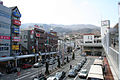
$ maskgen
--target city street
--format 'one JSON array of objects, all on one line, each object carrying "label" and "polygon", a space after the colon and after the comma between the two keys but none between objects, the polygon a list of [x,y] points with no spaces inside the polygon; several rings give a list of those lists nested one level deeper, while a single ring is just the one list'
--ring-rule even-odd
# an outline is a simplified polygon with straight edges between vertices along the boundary
[{"label": "city street", "polygon": [[[2,78],[1,76],[1,80],[16,80],[14,79],[18,80],[16,79],[21,80],[31,80],[39,74],[41,73],[45,73],[45,65],[41,66],[43,67],[37,68],[32,68],[34,67],[27,69],[21,71],[19,76],[17,76],[17,73],[8,74],[3,76]],[[63,66],[60,67],[62,68],[57,69],[57,63],[54,64],[49,66],[50,75],[47,76],[47,78],[51,76],[53,76],[57,73],[55,72],[61,71],[65,71],[66,73],[66,78],[65,76],[64,80],[81,80],[78,76],[78,75],[74,78],[70,78],[69,79],[68,74],[70,67],[70,65],[74,66],[84,58],[85,57],[80,56],[80,51],[79,50],[75,52],[75,60],[72,60],[68,63]],[[86,62],[82,68],[87,69],[89,72],[90,66],[91,64],[92,66],[94,59],[97,57],[94,57],[94,58],[90,56],[91,57],[87,57],[87,61]],[[68,57],[72,57],[70,54]],[[67,56],[66,54],[65,57]]]}]

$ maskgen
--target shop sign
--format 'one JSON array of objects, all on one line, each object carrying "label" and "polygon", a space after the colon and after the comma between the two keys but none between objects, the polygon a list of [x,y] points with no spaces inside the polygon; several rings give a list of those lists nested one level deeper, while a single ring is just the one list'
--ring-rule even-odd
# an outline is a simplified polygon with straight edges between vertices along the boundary
[{"label": "shop sign", "polygon": [[13,19],[13,21],[12,19],[13,24],[20,26],[21,25],[21,21]]},{"label": "shop sign", "polygon": [[10,40],[10,36],[1,36],[0,34],[0,39]]},{"label": "shop sign", "polygon": [[22,15],[18,12],[13,12],[13,16],[20,18],[21,16]]},{"label": "shop sign", "polygon": [[13,33],[19,33],[19,28],[13,28]]},{"label": "shop sign", "polygon": [[110,20],[104,20],[106,21],[102,21],[101,24],[101,25],[106,27],[110,27]]},{"label": "shop sign", "polygon": [[12,45],[12,50],[19,50],[19,45]]},{"label": "shop sign", "polygon": [[34,34],[34,30],[31,30],[30,33],[31,35]]},{"label": "shop sign", "polygon": [[16,41],[19,42],[20,41],[20,37],[13,37],[12,41]]},{"label": "shop sign", "polygon": [[36,33],[36,37],[40,37],[40,34],[38,33]]}]

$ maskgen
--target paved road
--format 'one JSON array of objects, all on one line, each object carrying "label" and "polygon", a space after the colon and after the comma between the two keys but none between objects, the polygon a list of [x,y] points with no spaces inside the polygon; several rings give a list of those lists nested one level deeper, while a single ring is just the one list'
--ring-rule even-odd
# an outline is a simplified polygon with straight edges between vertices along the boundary
[{"label": "paved road", "polygon": [[[1,80],[13,80],[17,79],[22,80],[32,80],[35,76],[39,75],[37,74],[42,72],[43,74],[45,71],[45,65],[39,68],[32,68],[24,70],[22,70],[19,77],[17,77],[17,73],[14,73],[6,75],[0,79]],[[52,71],[50,75],[46,77],[53,76],[54,76],[56,72],[61,71],[65,71],[66,73],[67,71],[66,76],[64,80],[82,80],[77,77],[79,76],[77,76],[74,78],[70,78],[67,76],[69,71],[70,65],[71,64],[75,66],[79,61],[80,63],[80,59],[81,61],[83,57],[80,56],[80,51],[79,50],[75,52],[75,60],[70,61],[70,62],[58,69],[56,69],[57,65],[57,63],[53,65],[50,65],[49,70]],[[93,62],[96,57],[95,58],[91,57],[88,57],[88,59],[86,63],[83,67],[84,68],[88,69],[89,70],[91,64],[93,64]],[[72,57],[70,54],[69,57]],[[65,56],[67,56],[66,54]]]},{"label": "paved road", "polygon": [[[15,79],[24,80],[32,80],[36,75],[37,77],[38,73],[45,73],[45,65],[39,68],[33,68],[25,69],[20,72],[20,76],[17,76],[17,73],[8,74],[1,77],[0,76],[0,80],[17,80]],[[53,65],[49,65],[49,70],[52,71],[56,71],[57,66],[57,62]],[[67,57],[68,55],[69,58],[73,57],[69,54],[64,56]],[[61,60],[62,60],[62,59],[61,58]]]}]

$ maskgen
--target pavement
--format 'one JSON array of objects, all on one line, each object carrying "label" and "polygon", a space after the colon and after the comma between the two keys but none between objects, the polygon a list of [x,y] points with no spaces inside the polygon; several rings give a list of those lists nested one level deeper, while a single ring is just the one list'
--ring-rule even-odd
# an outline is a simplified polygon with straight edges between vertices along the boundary
[{"label": "pavement", "polygon": [[105,80],[114,80],[110,67],[106,57],[104,57],[104,65],[108,65],[106,66],[107,68],[106,72],[104,76]]}]

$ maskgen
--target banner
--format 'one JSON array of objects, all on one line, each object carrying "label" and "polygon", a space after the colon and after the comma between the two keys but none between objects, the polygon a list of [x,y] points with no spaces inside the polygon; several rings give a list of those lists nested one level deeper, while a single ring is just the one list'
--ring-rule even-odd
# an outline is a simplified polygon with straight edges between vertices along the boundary
[{"label": "banner", "polygon": [[19,50],[19,45],[12,45],[12,50]]},{"label": "banner", "polygon": [[0,39],[3,39],[10,40],[10,36],[1,36],[0,34]]}]

